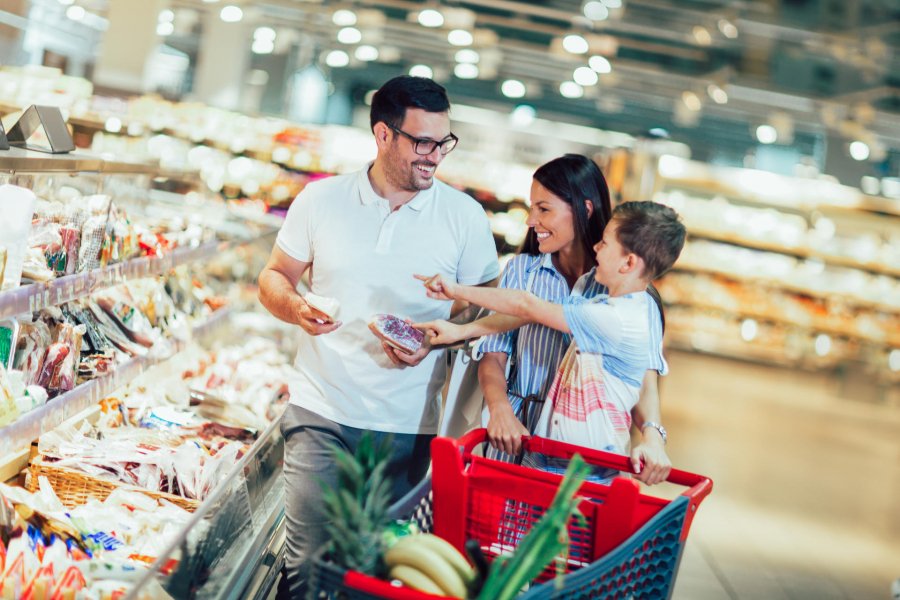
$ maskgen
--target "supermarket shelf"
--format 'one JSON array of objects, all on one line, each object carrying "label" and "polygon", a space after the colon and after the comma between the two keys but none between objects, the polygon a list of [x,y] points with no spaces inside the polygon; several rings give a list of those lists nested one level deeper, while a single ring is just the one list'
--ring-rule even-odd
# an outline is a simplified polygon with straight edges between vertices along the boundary
[{"label": "supermarket shelf", "polygon": [[749,248],[794,256],[805,259],[810,258],[817,259],[834,266],[854,268],[872,273],[900,278],[900,269],[886,264],[871,262],[862,262],[849,257],[824,253],[805,246],[785,246],[780,244],[738,235],[728,232],[693,226],[689,226],[688,231],[690,236],[708,240],[727,243]]},{"label": "supermarket shelf", "polygon": [[673,271],[693,273],[713,274],[731,279],[738,282],[753,282],[783,290],[818,298],[829,299],[837,298],[858,307],[867,308],[883,312],[900,314],[900,306],[875,301],[845,292],[840,293],[817,289],[795,284],[789,281],[761,275],[737,273],[725,269],[699,264],[693,264],[679,261],[674,265]]},{"label": "supermarket shelf", "polygon": [[177,248],[164,257],[144,257],[110,265],[104,268],[83,273],[66,276],[43,283],[35,283],[0,293],[0,319],[32,312],[80,298],[102,289],[123,283],[129,280],[163,274],[180,265],[211,257],[223,251],[230,245],[226,242],[208,242],[195,247]]},{"label": "supermarket shelf", "polygon": [[97,156],[82,153],[54,154],[40,152],[13,147],[8,150],[0,151],[0,172],[9,173],[61,173],[84,172],[111,173],[146,174],[155,174],[158,170],[158,166],[152,164],[110,160]]},{"label": "supermarket shelf", "polygon": [[886,332],[886,337],[880,339],[860,332],[854,329],[836,326],[819,322],[799,322],[773,312],[764,310],[749,310],[745,308],[735,309],[707,301],[701,297],[695,296],[691,300],[665,301],[666,306],[678,307],[715,312],[743,319],[749,318],[762,322],[766,322],[793,327],[807,331],[813,331],[843,337],[861,340],[879,347],[889,348],[900,347],[900,332]]},{"label": "supermarket shelf", "polygon": [[[127,384],[149,368],[170,358],[186,346],[186,342],[171,339],[162,344],[155,345],[146,356],[137,358],[116,366],[110,373],[82,384],[70,391],[50,400],[46,404],[20,416],[18,420],[0,429],[0,456],[4,456],[27,447],[41,435],[100,401],[114,391]],[[215,312],[205,321],[192,329],[193,337],[202,338],[212,333],[227,321],[230,311],[226,308]]]}]

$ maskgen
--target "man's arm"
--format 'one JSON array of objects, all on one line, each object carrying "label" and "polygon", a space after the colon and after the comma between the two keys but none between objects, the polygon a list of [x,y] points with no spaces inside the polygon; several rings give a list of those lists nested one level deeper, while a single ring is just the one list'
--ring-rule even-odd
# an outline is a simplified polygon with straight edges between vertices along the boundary
[{"label": "man's arm", "polygon": [[286,322],[298,325],[311,335],[319,335],[331,332],[340,327],[341,322],[332,322],[328,316],[308,305],[297,291],[296,285],[312,263],[295,260],[276,245],[273,249],[268,262],[258,277],[260,303],[276,317]]},{"label": "man's arm", "polygon": [[[636,473],[635,478],[649,485],[653,485],[665,481],[671,469],[671,462],[665,451],[665,443],[659,431],[653,427],[642,428],[645,422],[661,423],[660,400],[658,390],[658,373],[653,370],[648,370],[645,374],[638,402],[632,410],[632,422],[641,433],[641,440],[632,450],[631,457]],[[642,460],[645,466],[638,472]]]}]

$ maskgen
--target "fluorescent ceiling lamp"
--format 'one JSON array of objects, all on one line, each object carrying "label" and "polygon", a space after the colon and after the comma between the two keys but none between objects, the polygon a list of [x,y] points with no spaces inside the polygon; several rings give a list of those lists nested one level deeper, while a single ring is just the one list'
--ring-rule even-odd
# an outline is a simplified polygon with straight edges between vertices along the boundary
[{"label": "fluorescent ceiling lamp", "polygon": [[171,35],[174,31],[174,27],[173,23],[169,22],[162,22],[158,24],[156,30],[157,35],[163,36],[167,36]]},{"label": "fluorescent ceiling lamp", "polygon": [[588,52],[589,48],[587,40],[580,35],[574,34],[569,34],[563,40],[563,48],[568,52],[574,54],[584,54]]},{"label": "fluorescent ceiling lamp", "polygon": [[850,155],[854,160],[863,161],[869,158],[870,152],[870,148],[865,142],[857,140],[853,142],[849,145],[849,151]]},{"label": "fluorescent ceiling lamp", "polygon": [[340,9],[335,11],[332,17],[332,22],[336,25],[342,27],[351,26],[357,24],[357,16],[353,11],[345,9]]},{"label": "fluorescent ceiling lamp", "polygon": [[413,66],[412,66],[408,72],[410,76],[421,77],[432,79],[433,77],[433,72],[432,68],[426,65],[422,64],[418,64]]},{"label": "fluorescent ceiling lamp", "polygon": [[81,21],[85,16],[86,12],[84,8],[80,6],[76,5],[72,5],[67,8],[66,12],[66,16],[70,19],[76,21]]},{"label": "fluorescent ceiling lamp", "polygon": [[590,68],[596,72],[602,74],[610,73],[612,69],[611,63],[605,57],[598,55],[590,56],[589,63]]},{"label": "fluorescent ceiling lamp", "polygon": [[522,104],[524,105],[519,105],[514,109],[510,115],[510,119],[513,124],[520,127],[524,127],[530,125],[534,122],[536,115],[536,111],[533,106]]},{"label": "fluorescent ceiling lamp", "polygon": [[263,40],[274,41],[276,37],[276,32],[273,28],[267,27],[260,27],[255,30],[253,35],[255,40]]},{"label": "fluorescent ceiling lamp", "polygon": [[702,103],[698,95],[691,91],[685,91],[682,95],[682,100],[684,104],[689,110],[694,111],[699,111],[702,107]]},{"label": "fluorescent ceiling lamp", "polygon": [[710,84],[707,88],[707,92],[711,99],[718,104],[726,104],[728,101],[728,96],[726,92],[720,87],[714,84]]},{"label": "fluorescent ceiling lamp", "polygon": [[461,79],[473,79],[478,77],[479,71],[478,67],[474,64],[468,63],[458,63],[454,69],[454,74]]},{"label": "fluorescent ceiling lamp", "polygon": [[709,31],[704,27],[699,25],[694,27],[692,32],[695,40],[698,44],[703,46],[707,46],[711,45],[712,41],[712,37]]},{"label": "fluorescent ceiling lamp", "polygon": [[328,66],[335,68],[339,68],[347,66],[349,63],[349,55],[345,52],[341,50],[333,50],[328,53],[325,61]]},{"label": "fluorescent ceiling lamp", "polygon": [[584,4],[583,11],[584,15],[589,19],[596,21],[606,20],[609,16],[609,8],[602,2],[594,0]]},{"label": "fluorescent ceiling lamp", "polygon": [[561,84],[559,88],[561,95],[567,98],[578,98],[582,97],[584,92],[582,86],[573,81],[566,81]]},{"label": "fluorescent ceiling lamp", "polygon": [[774,127],[770,125],[760,125],[756,130],[756,136],[759,142],[763,144],[771,144],[777,141],[777,133]]},{"label": "fluorescent ceiling lamp", "polygon": [[820,334],[816,337],[814,345],[815,351],[817,355],[823,357],[827,355],[830,351],[832,346],[832,342],[830,337],[825,334]]},{"label": "fluorescent ceiling lamp", "polygon": [[263,55],[267,54],[271,54],[274,50],[274,40],[255,38],[251,46],[252,53]]},{"label": "fluorescent ceiling lamp", "polygon": [[720,31],[724,36],[730,39],[734,39],[738,37],[739,33],[737,27],[732,23],[726,19],[720,19],[717,24]]},{"label": "fluorescent ceiling lamp", "polygon": [[74,2],[74,0],[58,0],[61,5],[68,6],[73,4]]},{"label": "fluorescent ceiling lamp", "polygon": [[477,64],[480,59],[479,53],[474,50],[470,49],[463,49],[456,52],[455,57],[456,62],[461,63]]},{"label": "fluorescent ceiling lamp", "polygon": [[441,27],[444,23],[444,18],[442,14],[436,10],[431,9],[427,9],[420,12],[418,16],[418,21],[422,26],[432,28]]},{"label": "fluorescent ceiling lamp", "polygon": [[337,38],[338,41],[345,44],[355,44],[360,42],[362,38],[361,32],[357,29],[353,27],[344,27],[338,31]]},{"label": "fluorescent ceiling lamp", "polygon": [[474,40],[472,33],[468,31],[460,29],[449,31],[448,36],[448,41],[451,45],[458,46],[468,46],[472,44]]},{"label": "fluorescent ceiling lamp", "polygon": [[582,86],[592,86],[597,84],[599,80],[598,74],[592,68],[583,66],[576,68],[573,74],[573,78],[575,82]]},{"label": "fluorescent ceiling lamp", "polygon": [[167,9],[160,11],[158,18],[158,22],[168,22],[170,23],[174,21],[174,11]]},{"label": "fluorescent ceiling lamp", "polygon": [[604,3],[608,8],[612,9],[621,8],[622,6],[622,1],[620,0],[604,0]]},{"label": "fluorescent ceiling lamp", "polygon": [[243,12],[240,7],[233,5],[228,5],[223,7],[220,13],[220,18],[222,21],[232,23],[241,21],[243,17]]},{"label": "fluorescent ceiling lamp", "polygon": [[355,56],[358,60],[366,62],[377,60],[379,53],[376,47],[369,45],[360,45],[355,52]]},{"label": "fluorescent ceiling lamp", "polygon": [[513,98],[521,98],[525,96],[526,92],[526,87],[523,82],[513,79],[505,80],[501,85],[501,91],[506,97]]}]

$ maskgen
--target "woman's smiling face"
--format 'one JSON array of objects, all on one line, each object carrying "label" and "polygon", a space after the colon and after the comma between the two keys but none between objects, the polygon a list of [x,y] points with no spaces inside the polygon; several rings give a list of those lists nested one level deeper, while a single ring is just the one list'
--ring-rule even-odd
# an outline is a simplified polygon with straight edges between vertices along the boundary
[{"label": "woman's smiling face", "polygon": [[574,217],[571,205],[545,188],[539,181],[533,179],[530,195],[531,205],[527,225],[534,229],[538,242],[538,246],[541,253],[555,253],[572,247],[576,240],[574,225]]}]

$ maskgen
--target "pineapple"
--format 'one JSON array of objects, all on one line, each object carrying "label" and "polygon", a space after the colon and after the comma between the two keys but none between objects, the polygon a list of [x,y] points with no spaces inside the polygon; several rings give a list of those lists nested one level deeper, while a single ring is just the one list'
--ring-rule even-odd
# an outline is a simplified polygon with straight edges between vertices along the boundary
[{"label": "pineapple", "polygon": [[373,576],[377,575],[381,569],[380,561],[384,550],[384,529],[389,522],[388,511],[391,498],[392,481],[385,475],[390,457],[391,439],[385,439],[379,445],[371,432],[364,432],[354,455],[341,448],[335,448],[335,459],[338,471],[337,485],[333,488],[323,485],[324,511],[329,520],[326,529],[331,539],[332,548],[331,559],[339,566]]}]

